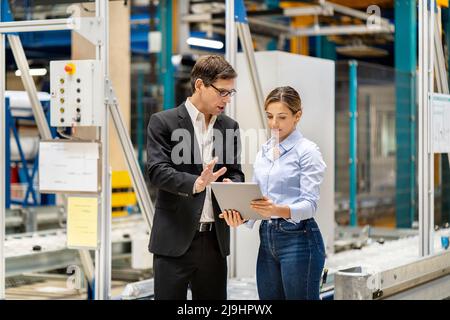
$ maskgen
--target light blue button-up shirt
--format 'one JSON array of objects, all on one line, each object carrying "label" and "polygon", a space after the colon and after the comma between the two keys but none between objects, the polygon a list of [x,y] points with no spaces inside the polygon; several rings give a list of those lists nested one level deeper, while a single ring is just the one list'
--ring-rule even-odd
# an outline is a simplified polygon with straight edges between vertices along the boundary
[{"label": "light blue button-up shirt", "polygon": [[[254,174],[253,181],[258,183],[263,194],[270,199],[277,205],[285,205],[289,206],[291,213],[291,218],[286,220],[297,223],[303,220],[314,217],[318,204],[320,192],[320,186],[323,180],[324,173],[326,166],[322,158],[321,152],[316,144],[306,138],[296,129],[279,144],[279,156],[277,160],[274,156],[274,142],[273,138],[269,139],[262,147],[258,153],[254,165]],[[254,221],[249,221],[247,226],[251,227]],[[275,216],[271,218],[279,218]]]}]

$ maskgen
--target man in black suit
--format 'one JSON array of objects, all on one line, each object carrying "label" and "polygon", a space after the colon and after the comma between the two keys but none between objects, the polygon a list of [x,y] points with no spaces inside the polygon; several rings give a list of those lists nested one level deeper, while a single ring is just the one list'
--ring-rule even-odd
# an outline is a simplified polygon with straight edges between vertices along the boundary
[{"label": "man in black suit", "polygon": [[244,182],[244,176],[240,163],[240,140],[238,123],[222,113],[234,93],[236,73],[223,57],[214,55],[200,58],[192,69],[191,78],[192,96],[176,108],[153,114],[148,125],[147,154],[147,169],[151,184],[158,188],[152,232],[150,238],[149,249],[154,255],[155,299],[186,299],[188,286],[190,286],[193,299],[226,299],[227,264],[225,259],[229,254],[229,228],[224,220],[219,218],[220,209],[209,184],[214,181],[233,182]]}]

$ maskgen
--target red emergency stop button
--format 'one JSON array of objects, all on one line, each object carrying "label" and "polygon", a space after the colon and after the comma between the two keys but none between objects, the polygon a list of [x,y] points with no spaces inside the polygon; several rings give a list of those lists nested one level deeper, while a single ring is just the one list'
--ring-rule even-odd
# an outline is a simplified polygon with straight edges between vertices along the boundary
[{"label": "red emergency stop button", "polygon": [[76,69],[74,64],[73,63],[69,63],[65,65],[64,69],[67,74],[72,75],[75,73],[75,69]]}]

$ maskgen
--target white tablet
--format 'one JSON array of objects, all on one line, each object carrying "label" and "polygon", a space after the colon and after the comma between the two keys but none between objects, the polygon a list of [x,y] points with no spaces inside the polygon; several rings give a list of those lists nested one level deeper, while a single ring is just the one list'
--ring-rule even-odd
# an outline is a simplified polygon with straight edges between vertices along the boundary
[{"label": "white tablet", "polygon": [[233,209],[240,212],[243,219],[254,220],[265,220],[270,219],[259,214],[250,208],[250,201],[264,198],[257,183],[250,182],[232,183],[213,182],[211,185],[214,194],[222,211],[229,209]]}]

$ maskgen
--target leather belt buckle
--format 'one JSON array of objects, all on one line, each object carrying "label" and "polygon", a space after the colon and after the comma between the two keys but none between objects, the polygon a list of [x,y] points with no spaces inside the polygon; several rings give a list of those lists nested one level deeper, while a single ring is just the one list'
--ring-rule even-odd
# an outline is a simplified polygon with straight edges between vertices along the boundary
[{"label": "leather belt buckle", "polygon": [[199,226],[198,231],[201,232],[212,231],[213,226],[213,222],[208,222],[204,223],[200,223]]}]

